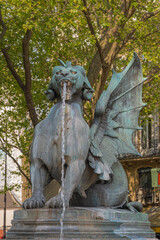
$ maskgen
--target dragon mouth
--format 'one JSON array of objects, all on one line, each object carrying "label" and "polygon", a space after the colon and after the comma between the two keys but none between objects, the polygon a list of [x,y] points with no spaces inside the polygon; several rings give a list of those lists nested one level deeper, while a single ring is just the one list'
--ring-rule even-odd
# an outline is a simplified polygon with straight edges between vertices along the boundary
[{"label": "dragon mouth", "polygon": [[70,100],[72,95],[71,92],[72,94],[72,84],[70,80],[66,79],[62,79],[60,83],[61,89],[61,100],[63,97],[63,91],[64,83],[66,83],[66,91],[65,100]]}]

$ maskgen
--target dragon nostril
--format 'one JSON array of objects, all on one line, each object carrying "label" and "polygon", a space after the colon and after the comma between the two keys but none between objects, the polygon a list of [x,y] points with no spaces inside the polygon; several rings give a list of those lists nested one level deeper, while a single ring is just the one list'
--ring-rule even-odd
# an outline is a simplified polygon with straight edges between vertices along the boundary
[{"label": "dragon nostril", "polygon": [[70,72],[63,71],[61,73],[64,77],[70,74],[68,73]]}]

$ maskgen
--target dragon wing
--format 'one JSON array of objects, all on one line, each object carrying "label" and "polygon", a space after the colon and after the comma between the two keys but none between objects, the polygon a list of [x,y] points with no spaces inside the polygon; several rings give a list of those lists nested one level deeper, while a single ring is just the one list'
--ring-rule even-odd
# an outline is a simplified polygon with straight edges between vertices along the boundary
[{"label": "dragon wing", "polygon": [[94,120],[91,129],[91,143],[88,157],[89,165],[93,168],[95,173],[99,175],[99,179],[109,181],[112,174],[112,166],[117,160],[118,154],[122,154],[128,153],[140,155],[133,145],[132,140],[132,135],[135,130],[141,129],[138,125],[138,119],[141,108],[145,105],[142,101],[142,86],[144,81],[142,73],[142,69],[140,60],[135,52],[132,59],[128,65],[121,73],[117,73],[114,71],[109,85],[107,90],[102,93],[97,103],[96,107]]}]

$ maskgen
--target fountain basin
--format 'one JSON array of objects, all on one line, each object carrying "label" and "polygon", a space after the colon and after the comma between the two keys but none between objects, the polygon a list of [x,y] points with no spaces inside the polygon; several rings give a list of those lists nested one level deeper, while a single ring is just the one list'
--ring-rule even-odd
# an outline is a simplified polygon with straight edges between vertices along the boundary
[{"label": "fountain basin", "polygon": [[[98,239],[96,240],[107,239],[122,239],[143,240],[156,239],[154,231],[150,227],[150,223],[148,220],[148,215],[141,213],[135,213],[125,210],[120,209],[100,208],[91,208],[73,207],[75,208],[70,208],[65,211],[63,231],[64,233],[64,240],[77,240],[81,239],[86,240]],[[14,218],[12,221],[12,225],[11,229],[7,232],[7,239],[48,239],[57,240],[60,236],[60,219],[62,211],[61,209],[50,209],[44,208],[42,209],[38,209],[16,210],[14,213]]]}]

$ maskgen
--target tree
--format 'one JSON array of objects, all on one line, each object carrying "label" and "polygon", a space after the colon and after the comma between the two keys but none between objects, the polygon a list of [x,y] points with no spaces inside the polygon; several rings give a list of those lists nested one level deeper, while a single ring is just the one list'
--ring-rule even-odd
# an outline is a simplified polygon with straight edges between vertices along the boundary
[{"label": "tree", "polygon": [[[57,65],[57,59],[67,60],[71,60],[73,64],[80,64],[86,67],[88,78],[91,84],[95,89],[95,93],[93,101],[85,104],[85,116],[87,120],[94,114],[94,109],[97,101],[104,88],[106,88],[111,76],[111,68],[115,68],[116,71],[121,71],[126,65],[131,58],[134,51],[138,53],[143,63],[144,75],[147,79],[144,89],[144,98],[149,102],[150,110],[159,106],[160,93],[158,89],[159,83],[160,68],[159,63],[160,50],[158,47],[159,39],[160,21],[159,17],[158,0],[144,0],[140,1],[130,0],[117,1],[111,0],[103,1],[87,0],[58,1],[28,0],[29,1],[9,0],[4,0],[0,5],[1,9],[0,14],[0,22],[1,32],[0,37],[1,57],[0,62],[1,100],[1,106],[3,110],[0,120],[1,134],[0,132],[1,144],[1,148],[9,154],[23,175],[29,180],[29,172],[26,176],[26,166],[20,167],[17,161],[12,154],[12,148],[18,148],[28,161],[29,152],[28,150],[31,142],[33,130],[37,123],[44,118],[49,110],[51,105],[46,99],[43,93],[47,88],[51,75],[53,66]],[[9,142],[6,149],[5,145],[6,123]]]}]

